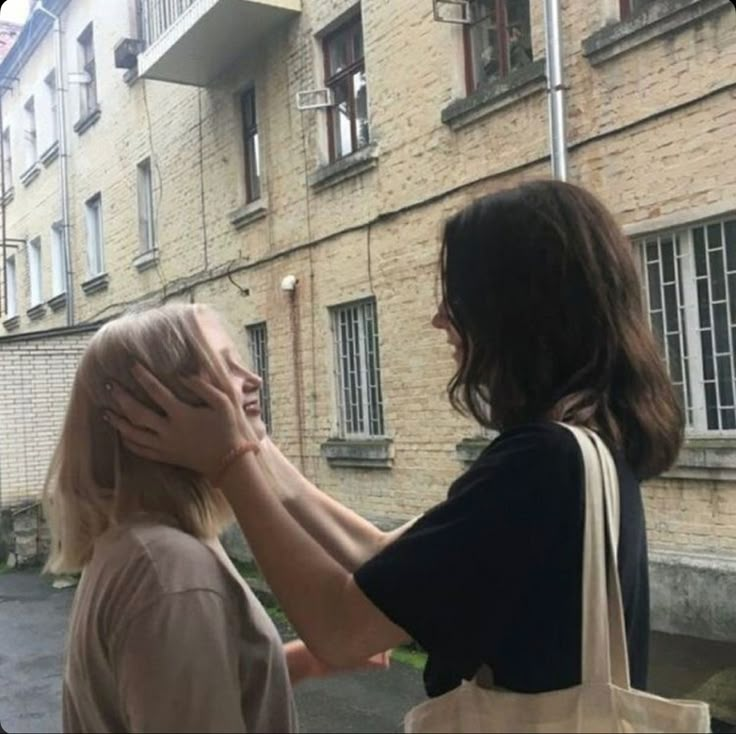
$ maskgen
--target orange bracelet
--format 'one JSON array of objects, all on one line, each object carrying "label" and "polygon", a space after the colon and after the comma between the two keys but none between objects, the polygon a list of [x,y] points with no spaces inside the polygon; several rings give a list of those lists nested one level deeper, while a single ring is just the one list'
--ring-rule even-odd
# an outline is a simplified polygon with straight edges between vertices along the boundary
[{"label": "orange bracelet", "polygon": [[250,441],[246,441],[235,447],[226,453],[221,462],[213,485],[219,488],[226,474],[234,462],[243,455],[250,452],[257,454],[260,450],[258,443]]}]

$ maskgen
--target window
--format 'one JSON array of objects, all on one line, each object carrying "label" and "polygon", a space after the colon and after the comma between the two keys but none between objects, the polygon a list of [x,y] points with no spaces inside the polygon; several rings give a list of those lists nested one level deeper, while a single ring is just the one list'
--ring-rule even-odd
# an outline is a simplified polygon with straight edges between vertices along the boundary
[{"label": "window", "polygon": [[262,384],[260,397],[262,417],[269,433],[272,431],[268,357],[268,339],[266,322],[246,327],[248,346],[252,369],[262,380]]},{"label": "window", "polygon": [[6,128],[3,132],[3,162],[2,160],[6,190],[12,187],[13,177],[12,156],[11,143],[10,128]]},{"label": "window", "polygon": [[155,235],[153,187],[151,163],[150,158],[137,165],[138,187],[139,234],[142,253],[154,250],[156,246]]},{"label": "window", "polygon": [[102,214],[102,204],[101,195],[97,194],[85,203],[86,212],[87,246],[88,273],[91,278],[104,273]]},{"label": "window", "polygon": [[736,347],[736,217],[640,240],[645,301],[651,325],[661,348],[685,413],[688,428],[695,432],[736,430],[735,367]]},{"label": "window", "polygon": [[649,5],[656,0],[620,0],[620,16],[622,21],[634,15],[640,10]]},{"label": "window", "polygon": [[531,30],[529,0],[470,0],[468,8],[468,23],[465,27],[466,82],[470,94],[480,86],[507,76],[512,71],[532,63]]},{"label": "window", "polygon": [[35,102],[33,96],[24,105],[25,119],[24,137],[25,145],[25,168],[30,168],[35,164],[38,158],[36,117],[35,110]]},{"label": "window", "polygon": [[6,317],[10,318],[17,315],[17,280],[15,256],[10,256],[6,259],[5,272],[7,307]]},{"label": "window", "polygon": [[241,97],[241,109],[243,130],[246,196],[246,204],[257,200],[261,197],[259,140],[257,118],[255,90],[251,88],[244,92]]},{"label": "window", "polygon": [[58,140],[58,125],[57,112],[58,98],[56,82],[56,71],[52,70],[47,76],[45,80],[45,87],[48,104],[48,122],[49,144],[52,144]]},{"label": "window", "polygon": [[87,83],[80,85],[80,117],[82,120],[97,110],[97,97],[96,66],[94,50],[94,36],[92,23],[90,24],[80,36],[78,40],[80,65],[82,71],[89,75],[89,80]]},{"label": "window", "polygon": [[324,39],[324,47],[326,86],[331,90],[334,97],[334,106],[328,110],[328,128],[330,161],[335,161],[369,144],[369,127],[367,103],[367,83],[364,59],[362,24],[360,16],[358,16]]},{"label": "window", "polygon": [[43,302],[42,289],[42,263],[41,242],[40,238],[36,238],[29,243],[28,248],[28,260],[30,288],[30,307],[38,305]]},{"label": "window", "polygon": [[63,234],[63,230],[61,224],[57,224],[52,227],[51,235],[52,247],[51,246],[52,274],[52,296],[57,296],[66,292],[66,275],[65,256]]},{"label": "window", "polygon": [[381,386],[378,335],[375,301],[371,299],[342,306],[332,310],[332,323],[335,346],[335,358],[339,433],[341,437],[367,437],[384,435],[384,424]]}]

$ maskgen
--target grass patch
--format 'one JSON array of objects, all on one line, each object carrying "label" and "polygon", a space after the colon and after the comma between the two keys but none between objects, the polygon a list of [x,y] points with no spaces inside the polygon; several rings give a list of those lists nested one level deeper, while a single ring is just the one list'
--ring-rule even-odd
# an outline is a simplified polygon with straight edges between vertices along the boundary
[{"label": "grass patch", "polygon": [[413,649],[414,646],[410,645],[394,649],[391,654],[391,658],[393,662],[398,662],[409,666],[419,671],[423,671],[426,665],[427,659],[426,653]]}]

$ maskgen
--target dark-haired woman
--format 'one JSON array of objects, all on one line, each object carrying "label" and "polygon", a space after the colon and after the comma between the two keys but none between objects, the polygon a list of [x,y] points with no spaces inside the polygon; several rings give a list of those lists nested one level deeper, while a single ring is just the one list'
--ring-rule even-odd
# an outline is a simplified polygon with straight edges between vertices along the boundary
[{"label": "dark-haired woman", "polygon": [[501,434],[450,488],[446,500],[394,534],[383,533],[315,488],[266,439],[258,456],[247,450],[250,430],[236,395],[226,395],[202,380],[192,384],[210,408],[185,407],[143,371],[138,378],[162,410],[163,417],[124,400],[114,421],[126,441],[146,455],[196,469],[219,481],[265,575],[302,638],[322,661],[343,666],[414,638],[430,653],[424,680],[429,696],[442,695],[489,666],[497,686],[526,694],[570,687],[580,683],[581,581],[584,493],[581,457],[573,436],[556,421],[591,427],[605,439],[617,462],[621,515],[618,561],[633,686],[646,689],[649,613],[646,533],[639,481],[665,471],[677,457],[684,425],[674,392],[644,317],[631,247],[609,212],[593,195],[574,185],[546,181],[530,183],[477,200],[446,223],[440,262],[444,298],[432,323],[454,344],[457,369],[448,389],[451,402]]}]

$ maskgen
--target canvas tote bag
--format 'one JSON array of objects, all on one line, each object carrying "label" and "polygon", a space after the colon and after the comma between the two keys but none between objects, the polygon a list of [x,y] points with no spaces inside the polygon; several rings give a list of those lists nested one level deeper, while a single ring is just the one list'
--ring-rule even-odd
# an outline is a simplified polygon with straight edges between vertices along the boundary
[{"label": "canvas tote bag", "polygon": [[[700,702],[668,700],[632,689],[630,684],[623,609],[616,558],[619,523],[619,492],[616,468],[608,449],[593,431],[562,424],[576,436],[583,455],[586,499],[583,569],[582,684],[574,688],[538,694],[522,694],[480,687],[477,681],[465,682],[458,688],[442,696],[426,701],[410,711],[404,719],[405,731],[410,733],[459,732],[710,732],[709,706]],[[606,574],[606,545],[609,550]]]}]

